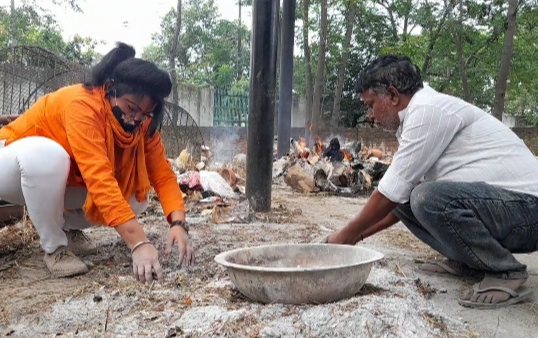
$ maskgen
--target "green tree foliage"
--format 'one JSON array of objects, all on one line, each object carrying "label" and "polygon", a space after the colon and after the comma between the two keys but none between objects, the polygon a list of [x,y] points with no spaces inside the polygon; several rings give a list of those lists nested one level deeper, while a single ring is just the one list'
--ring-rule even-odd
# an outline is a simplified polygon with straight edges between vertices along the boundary
[{"label": "green tree foliage", "polygon": [[[95,49],[98,44],[94,39],[87,37],[83,37],[76,35],[66,42],[62,36],[55,17],[50,14],[41,11],[33,6],[24,5],[15,9],[13,15],[15,26],[15,30],[17,45],[22,45],[39,46],[57,54],[69,60],[85,65],[91,65],[99,56]],[[12,14],[10,10],[5,8],[0,8],[0,48],[9,47],[12,37],[12,33],[10,29],[12,22]]]},{"label": "green tree foliage", "polygon": [[[250,32],[243,24],[240,28],[237,22],[221,19],[215,1],[211,0],[191,0],[185,2],[182,17],[182,26],[178,51],[178,58],[176,62],[177,72],[180,83],[203,86],[232,87],[237,79],[237,70],[241,69],[244,76],[248,78],[248,73],[250,58]],[[176,9],[171,9],[164,17],[161,23],[161,32],[154,34],[152,44],[144,49],[143,57],[156,62],[164,67],[168,67],[167,51],[170,47],[170,38],[173,32],[176,15]],[[241,36],[243,48],[240,61],[237,57],[237,40]]]},{"label": "green tree foliage", "polygon": [[[465,0],[461,3],[457,0],[359,0],[343,87],[340,126],[354,126],[365,122],[365,108],[353,94],[357,76],[367,63],[377,56],[390,53],[408,56],[421,68],[425,82],[440,91],[466,99],[487,111],[491,111],[495,94],[495,85],[499,72],[504,36],[507,25],[508,0]],[[239,27],[238,23],[219,19],[215,0],[189,0],[185,5],[177,66],[180,82],[219,87],[248,88],[249,48],[250,33],[245,26]],[[505,113],[525,116],[530,124],[538,125],[538,69],[533,58],[537,53],[538,4],[533,0],[524,0],[519,4],[514,45],[506,94]],[[346,26],[346,10],[350,0],[328,0],[329,23],[322,100],[323,108],[322,121],[328,126],[331,117],[339,66],[341,62]],[[173,30],[175,12],[172,10],[162,18],[161,31],[154,35],[153,43],[145,49],[144,56],[167,66],[167,45]],[[303,45],[302,10],[297,10],[294,76],[294,91],[296,95],[306,95],[306,75]],[[320,0],[310,0],[309,25],[309,44],[312,63],[312,73],[316,74],[318,66],[320,19]],[[237,83],[237,47],[238,31],[241,35],[243,49],[239,66],[245,76]],[[297,0],[298,9],[302,8],[302,0]],[[252,5],[243,0],[242,6]]]}]

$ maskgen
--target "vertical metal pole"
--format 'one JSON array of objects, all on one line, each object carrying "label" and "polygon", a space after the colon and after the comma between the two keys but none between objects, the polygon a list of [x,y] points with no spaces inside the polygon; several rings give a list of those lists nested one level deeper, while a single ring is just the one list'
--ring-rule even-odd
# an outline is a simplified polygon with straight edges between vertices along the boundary
[{"label": "vertical metal pole", "polygon": [[252,211],[265,212],[270,211],[271,206],[272,165],[273,157],[274,128],[277,53],[277,27],[280,5],[280,1],[268,0],[254,0],[252,11],[252,32],[250,78],[249,113],[248,124],[246,193]]},{"label": "vertical metal pole", "polygon": [[242,76],[241,58],[242,38],[242,0],[238,0],[239,16],[238,37],[237,58],[237,80],[241,80]]},{"label": "vertical metal pole", "polygon": [[10,35],[11,39],[10,42],[10,46],[13,47],[17,45],[17,29],[16,25],[15,0],[11,0],[10,13]]},{"label": "vertical metal pole", "polygon": [[296,0],[283,0],[282,29],[280,67],[280,83],[278,121],[278,157],[285,156],[290,150],[291,115],[292,101],[292,95],[293,75],[294,67],[293,63],[294,39],[294,34],[296,7]]}]

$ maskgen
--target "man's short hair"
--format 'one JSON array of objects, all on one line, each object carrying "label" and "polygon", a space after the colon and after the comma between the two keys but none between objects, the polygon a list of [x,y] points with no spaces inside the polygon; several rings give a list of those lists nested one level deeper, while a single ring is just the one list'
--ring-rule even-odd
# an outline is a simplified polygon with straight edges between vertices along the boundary
[{"label": "man's short hair", "polygon": [[377,93],[386,93],[389,86],[394,86],[401,94],[413,95],[421,88],[423,88],[423,81],[421,76],[419,67],[413,64],[408,57],[392,55],[385,55],[376,59],[366,66],[359,76],[355,87],[357,95],[369,89]]}]

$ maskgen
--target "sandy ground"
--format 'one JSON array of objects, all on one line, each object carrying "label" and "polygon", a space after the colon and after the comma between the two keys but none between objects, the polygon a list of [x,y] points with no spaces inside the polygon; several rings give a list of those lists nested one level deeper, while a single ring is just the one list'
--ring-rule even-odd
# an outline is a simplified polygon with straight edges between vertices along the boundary
[{"label": "sandy ground", "polygon": [[[365,203],[365,198],[349,198],[321,195],[300,195],[283,186],[274,186],[272,210],[269,214],[257,214],[249,224],[211,224],[207,216],[189,215],[198,257],[196,267],[188,271],[177,268],[177,253],[162,259],[166,274],[165,286],[136,283],[131,275],[129,251],[112,229],[94,228],[89,231],[90,237],[99,243],[101,253],[83,258],[91,267],[89,274],[67,279],[55,279],[50,276],[42,260],[42,252],[33,229],[20,225],[0,230],[0,336],[21,337],[330,337],[536,337],[538,333],[538,305],[535,300],[509,308],[494,310],[476,310],[460,307],[456,301],[461,291],[469,288],[475,280],[422,274],[416,268],[419,262],[437,257],[435,253],[419,242],[400,224],[360,244],[383,252],[386,258],[374,266],[365,286],[359,295],[333,304],[296,306],[275,304],[265,305],[250,302],[237,291],[227,277],[225,270],[213,261],[214,256],[223,251],[241,247],[273,243],[306,243],[343,226]],[[162,253],[167,228],[158,209],[142,218],[147,231]],[[538,287],[538,263],[535,254],[517,256],[528,265],[531,276],[526,285]]]}]

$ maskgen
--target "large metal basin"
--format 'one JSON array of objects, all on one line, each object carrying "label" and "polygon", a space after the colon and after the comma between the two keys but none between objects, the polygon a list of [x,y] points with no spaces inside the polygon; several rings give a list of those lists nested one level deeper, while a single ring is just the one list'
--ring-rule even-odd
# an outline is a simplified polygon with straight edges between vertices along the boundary
[{"label": "large metal basin", "polygon": [[320,244],[281,244],[237,249],[221,253],[215,257],[215,261],[227,268],[228,275],[239,291],[250,299],[263,303],[276,303],[299,304],[314,303],[318,304],[332,302],[350,297],[358,293],[366,281],[370,273],[373,263],[385,257],[382,253],[359,246]]}]

